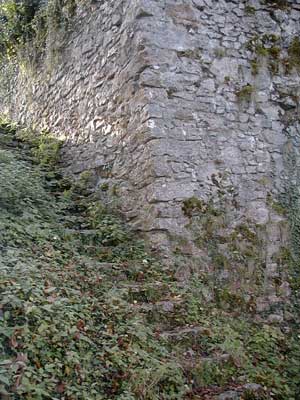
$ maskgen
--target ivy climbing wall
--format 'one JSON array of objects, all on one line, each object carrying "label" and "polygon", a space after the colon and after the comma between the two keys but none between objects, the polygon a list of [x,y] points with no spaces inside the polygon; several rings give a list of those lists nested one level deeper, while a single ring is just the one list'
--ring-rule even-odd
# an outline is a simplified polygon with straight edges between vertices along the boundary
[{"label": "ivy climbing wall", "polygon": [[63,152],[63,162],[66,172],[77,175],[89,169],[98,192],[118,204],[126,218],[134,228],[148,234],[155,246],[171,246],[177,253],[197,255],[201,268],[213,271],[219,279],[230,280],[236,286],[255,287],[257,279],[264,284],[264,295],[258,300],[261,310],[290,294],[285,267],[292,256],[291,241],[297,242],[298,222],[291,233],[289,218],[298,221],[299,149],[300,140],[299,121],[300,72],[300,1],[238,0],[118,0],[96,2],[78,11],[71,31],[37,71],[13,73],[9,90],[2,90],[1,108],[22,123],[48,129],[66,140]]}]

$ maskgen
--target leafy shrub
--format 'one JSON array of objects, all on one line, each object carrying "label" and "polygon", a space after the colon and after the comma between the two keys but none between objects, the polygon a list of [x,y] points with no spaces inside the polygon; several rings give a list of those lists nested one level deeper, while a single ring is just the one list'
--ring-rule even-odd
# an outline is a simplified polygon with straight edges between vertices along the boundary
[{"label": "leafy shrub", "polygon": [[49,38],[54,32],[58,31],[63,27],[68,30],[72,19],[76,12],[77,4],[77,0],[50,0],[46,2],[42,0],[4,0],[0,6],[0,20],[2,23],[0,27],[0,53],[3,57],[14,58],[20,50],[24,49],[26,44],[31,58],[35,59],[45,52],[48,39],[53,42],[54,38]]},{"label": "leafy shrub", "polygon": [[43,131],[38,134],[28,129],[22,129],[17,132],[17,138],[22,141],[27,143],[31,145],[33,155],[37,163],[43,166],[54,167],[58,164],[60,156],[60,150],[62,145],[62,141],[58,140],[54,136],[47,132]]},{"label": "leafy shrub", "polygon": [[0,7],[0,19],[2,22],[0,29],[0,46],[1,52],[6,54],[9,56],[15,55],[16,49],[26,41],[27,41],[33,36],[33,30],[31,24],[39,8],[39,0],[24,0],[20,2],[13,0],[3,1]]}]

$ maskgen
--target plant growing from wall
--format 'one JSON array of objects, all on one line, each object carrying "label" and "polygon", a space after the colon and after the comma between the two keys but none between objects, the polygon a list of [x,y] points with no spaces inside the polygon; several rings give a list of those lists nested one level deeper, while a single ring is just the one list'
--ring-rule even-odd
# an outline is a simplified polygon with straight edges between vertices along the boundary
[{"label": "plant growing from wall", "polygon": [[288,49],[288,54],[287,65],[289,70],[293,68],[300,70],[300,41],[299,37],[295,37],[291,42]]},{"label": "plant growing from wall", "polygon": [[77,4],[77,0],[50,0],[46,3],[40,0],[4,0],[0,6],[0,19],[2,23],[0,27],[0,54],[2,58],[11,59],[19,55],[24,58],[26,55],[30,62],[34,61],[38,62],[39,58],[46,52],[55,52],[65,33],[70,29],[72,20],[76,13]]},{"label": "plant growing from wall", "polygon": [[254,88],[252,85],[248,84],[247,84],[240,89],[236,91],[236,94],[237,98],[240,102],[244,101],[249,102],[251,99],[252,95],[254,92]]},{"label": "plant growing from wall", "polygon": [[251,15],[255,15],[256,11],[255,7],[251,6],[252,5],[247,5],[246,4],[245,9],[246,14]]},{"label": "plant growing from wall", "polygon": [[268,63],[269,70],[274,74],[278,72],[280,61],[281,52],[280,41],[280,37],[274,34],[265,34],[261,36],[256,35],[247,43],[246,48],[253,53],[254,58],[251,62],[251,67],[253,75],[257,75],[260,66],[263,60],[266,59]]}]

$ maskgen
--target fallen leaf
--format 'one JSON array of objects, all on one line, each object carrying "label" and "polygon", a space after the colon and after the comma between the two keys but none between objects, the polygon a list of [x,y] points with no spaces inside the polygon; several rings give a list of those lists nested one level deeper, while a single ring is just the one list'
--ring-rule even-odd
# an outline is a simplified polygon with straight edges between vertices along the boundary
[{"label": "fallen leaf", "polygon": [[65,392],[66,384],[62,382],[60,383],[56,386],[56,392],[61,394]]}]

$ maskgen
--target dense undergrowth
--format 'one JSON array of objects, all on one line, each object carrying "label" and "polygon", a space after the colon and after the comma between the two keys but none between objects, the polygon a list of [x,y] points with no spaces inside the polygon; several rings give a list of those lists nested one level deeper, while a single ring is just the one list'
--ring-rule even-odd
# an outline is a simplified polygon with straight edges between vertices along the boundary
[{"label": "dense undergrowth", "polygon": [[[84,176],[74,184],[62,177],[56,167],[60,144],[48,135],[35,137],[2,121],[0,135],[0,392],[2,399],[123,399],[167,400],[176,399],[210,399],[227,390],[240,391],[240,398],[294,400],[299,399],[299,371],[300,359],[299,332],[291,328],[255,323],[250,311],[242,308],[234,294],[212,287],[208,277],[196,276],[185,286],[176,281],[173,269],[165,267],[147,253],[142,242],[131,233],[117,216],[107,211],[89,189]],[[209,288],[222,295],[211,298]],[[246,383],[260,384],[254,388]]]}]

